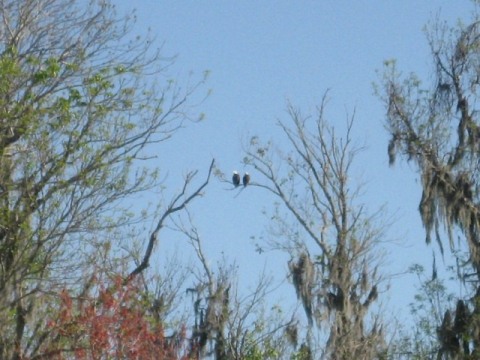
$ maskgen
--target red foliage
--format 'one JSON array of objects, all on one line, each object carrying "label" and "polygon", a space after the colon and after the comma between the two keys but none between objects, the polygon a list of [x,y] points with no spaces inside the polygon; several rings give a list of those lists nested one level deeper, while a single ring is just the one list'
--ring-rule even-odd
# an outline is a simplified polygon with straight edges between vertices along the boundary
[{"label": "red foliage", "polygon": [[70,359],[80,360],[115,359],[146,359],[177,360],[192,359],[188,354],[188,343],[185,329],[181,329],[178,335],[170,337],[165,336],[162,324],[157,322],[151,317],[138,295],[140,289],[133,282],[125,286],[119,277],[108,287],[97,284],[98,293],[96,297],[80,298],[75,298],[65,289],[59,294],[60,302],[59,310],[55,319],[49,319],[47,323],[50,330],[50,338],[49,345],[43,350],[43,354],[49,358],[57,360]]}]

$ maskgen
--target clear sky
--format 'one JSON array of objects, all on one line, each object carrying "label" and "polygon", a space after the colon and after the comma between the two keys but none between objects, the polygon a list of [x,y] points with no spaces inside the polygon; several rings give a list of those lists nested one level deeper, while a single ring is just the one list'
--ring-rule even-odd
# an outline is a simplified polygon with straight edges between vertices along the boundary
[{"label": "clear sky", "polygon": [[[417,209],[420,196],[420,188],[412,166],[401,161],[393,168],[388,167],[387,148],[388,136],[383,126],[384,110],[378,98],[373,95],[372,83],[378,80],[376,72],[386,59],[396,58],[399,68],[407,72],[414,71],[426,80],[431,73],[429,53],[423,27],[436,16],[453,24],[460,18],[469,21],[473,5],[469,0],[402,0],[344,0],[330,1],[244,0],[176,1],[146,0],[136,1],[112,0],[121,15],[136,9],[138,20],[135,31],[143,34],[149,27],[163,48],[164,56],[178,55],[175,63],[167,72],[181,84],[188,80],[189,74],[197,80],[206,69],[211,72],[205,90],[212,89],[212,94],[196,109],[207,116],[202,123],[189,125],[172,139],[158,148],[159,167],[169,174],[167,183],[171,192],[177,190],[183,173],[195,168],[205,173],[212,158],[216,158],[217,166],[229,176],[233,170],[245,171],[242,162],[242,146],[252,134],[266,140],[270,139],[281,146],[285,141],[275,124],[280,119],[287,121],[286,102],[290,101],[301,108],[304,113],[314,112],[326,90],[330,88],[330,100],[327,112],[331,124],[344,124],[346,114],[356,111],[355,136],[359,143],[368,147],[357,159],[354,181],[365,182],[363,200],[372,212],[385,205],[385,218],[394,220],[387,232],[386,240],[397,241],[396,245],[390,245],[386,273],[404,272],[414,261],[429,266],[434,246],[426,247]],[[279,253],[256,254],[250,238],[265,235],[267,220],[261,212],[271,207],[272,198],[257,188],[250,188],[238,195],[214,178],[204,197],[192,206],[193,219],[202,237],[207,257],[214,263],[223,256],[238,263],[241,285],[258,277],[263,268],[281,278],[286,274],[285,256]],[[413,298],[414,277],[403,276],[392,281],[392,288],[386,298],[399,314]],[[158,252],[169,253],[174,245],[186,259],[191,254],[186,241],[169,233],[163,234]]]}]

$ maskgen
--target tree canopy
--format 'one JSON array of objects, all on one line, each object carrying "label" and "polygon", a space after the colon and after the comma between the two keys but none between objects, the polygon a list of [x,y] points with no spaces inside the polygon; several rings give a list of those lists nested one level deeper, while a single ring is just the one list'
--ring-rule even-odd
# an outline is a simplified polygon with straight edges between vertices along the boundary
[{"label": "tree canopy", "polygon": [[[271,139],[253,135],[242,151],[244,172],[231,180],[214,160],[186,172],[177,190],[165,188],[163,164],[152,166],[155,153],[186,125],[203,119],[197,112],[198,98],[204,99],[204,77],[182,85],[170,76],[169,68],[176,60],[163,54],[152,34],[137,36],[135,16],[119,16],[110,0],[92,0],[87,4],[77,0],[0,0],[0,359],[235,359],[242,360],[277,359],[475,359],[480,357],[480,229],[479,180],[480,123],[477,106],[477,94],[480,83],[480,19],[475,14],[469,23],[450,27],[436,20],[426,30],[433,65],[432,78],[425,82],[416,75],[403,75],[395,61],[387,61],[376,90],[385,110],[390,166],[400,157],[412,163],[419,176],[422,193],[418,208],[428,243],[434,239],[444,259],[451,255],[457,266],[450,272],[461,291],[449,289],[439,274],[435,257],[430,279],[421,264],[409,268],[419,278],[418,292],[411,305],[413,329],[401,328],[384,309],[389,279],[382,267],[384,253],[381,244],[388,241],[381,213],[366,207],[352,167],[362,149],[354,141],[355,112],[341,124],[326,117],[328,90],[312,115],[288,102],[285,118],[278,122],[280,137]],[[265,211],[267,235],[256,250],[286,256],[282,284],[273,283],[266,270],[250,290],[239,287],[242,270],[226,258],[213,264],[203,246],[206,241],[195,224],[191,203],[206,195],[212,179],[227,185],[223,190],[235,200],[249,191],[262,192],[273,199]],[[162,270],[149,268],[166,228],[180,232],[196,259],[171,258]],[[163,194],[153,201],[155,209],[144,209],[138,198],[151,189]],[[288,303],[272,297],[279,286],[288,288]],[[131,229],[148,218],[153,222],[151,231]]]},{"label": "tree canopy", "polygon": [[[148,146],[169,139],[189,117],[189,97],[198,85],[183,90],[171,81],[159,81],[168,64],[153,46],[152,39],[134,37],[131,30],[132,20],[117,18],[111,3],[96,0],[86,7],[78,1],[49,0],[45,1],[1,1],[0,60],[0,249],[0,321],[1,325],[0,356],[6,359],[37,355],[49,335],[43,319],[51,310],[52,300],[65,288],[84,291],[93,272],[119,266],[118,262],[99,258],[102,249],[118,245],[112,241],[133,218],[127,210],[125,201],[132,195],[160,184],[157,173],[141,165],[140,161],[149,158]],[[178,210],[198,195],[202,188],[189,194],[189,185],[194,173],[185,182],[184,190],[175,197],[165,212],[165,217]],[[148,265],[149,256],[157,234],[164,221],[161,217],[157,230],[153,233],[143,262],[133,274],[137,274]]]}]

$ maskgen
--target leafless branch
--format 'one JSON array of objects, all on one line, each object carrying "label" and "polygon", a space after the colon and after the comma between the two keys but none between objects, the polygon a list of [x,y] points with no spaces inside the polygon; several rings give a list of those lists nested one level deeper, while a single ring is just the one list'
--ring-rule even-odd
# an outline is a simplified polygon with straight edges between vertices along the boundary
[{"label": "leafless branch", "polygon": [[126,280],[129,281],[148,267],[150,258],[152,254],[154,246],[158,241],[158,235],[163,226],[165,221],[173,214],[184,209],[190,202],[201,195],[204,188],[208,185],[214,164],[215,160],[213,159],[210,165],[206,179],[195,191],[188,195],[187,193],[188,187],[195,176],[196,172],[188,174],[186,178],[181,192],[174,197],[163,214],[160,218],[154,230],[151,234],[146,248],[144,256],[141,262],[130,274]]}]

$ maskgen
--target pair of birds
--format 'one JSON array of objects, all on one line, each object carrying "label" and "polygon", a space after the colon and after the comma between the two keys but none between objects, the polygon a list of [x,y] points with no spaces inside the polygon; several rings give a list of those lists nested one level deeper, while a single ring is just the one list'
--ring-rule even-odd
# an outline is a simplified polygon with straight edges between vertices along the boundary
[{"label": "pair of birds", "polygon": [[[232,178],[232,182],[235,187],[238,187],[240,184],[240,176],[238,172],[234,170]],[[246,172],[243,177],[242,180],[242,182],[245,188],[249,183],[250,181],[250,176],[248,172]]]}]

